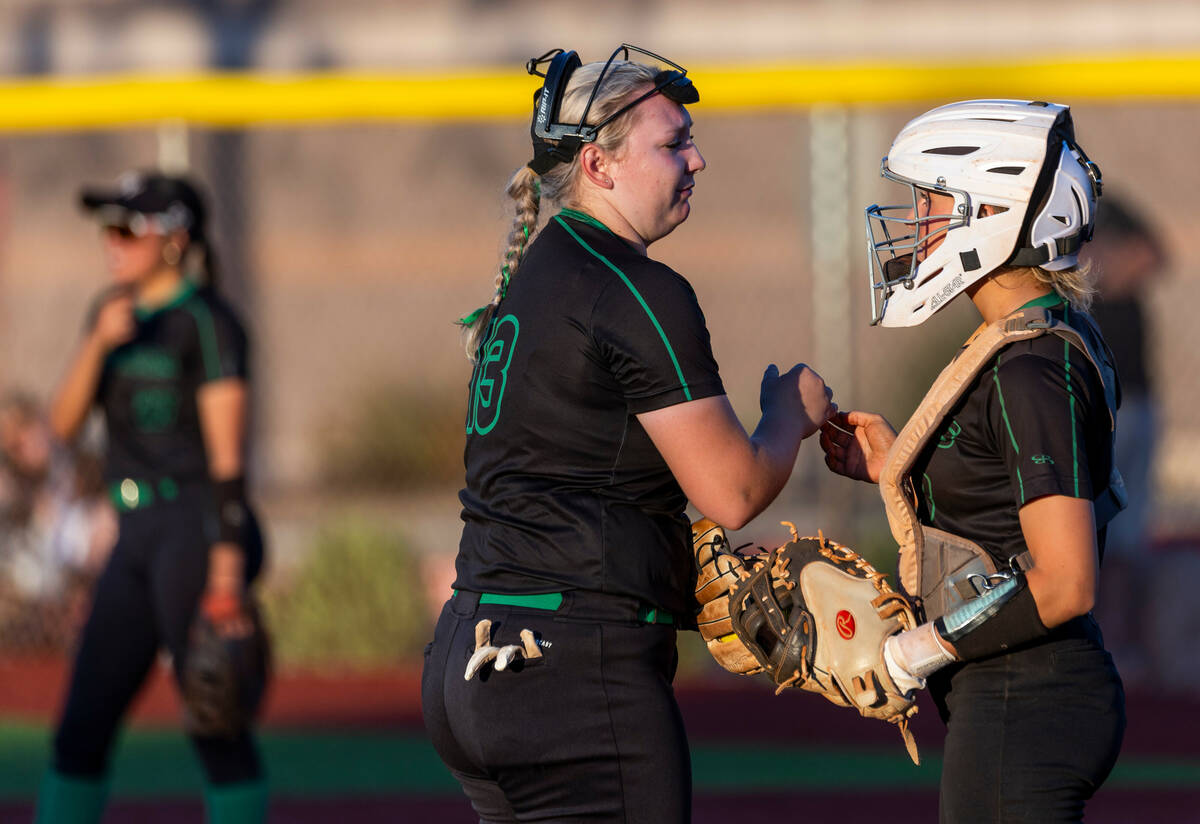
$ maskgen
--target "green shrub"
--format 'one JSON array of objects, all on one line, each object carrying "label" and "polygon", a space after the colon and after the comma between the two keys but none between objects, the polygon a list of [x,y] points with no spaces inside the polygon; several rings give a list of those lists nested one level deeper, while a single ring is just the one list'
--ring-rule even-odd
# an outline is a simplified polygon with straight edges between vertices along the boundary
[{"label": "green shrub", "polygon": [[399,535],[359,521],[346,520],[322,529],[302,564],[284,585],[269,590],[263,599],[273,636],[276,658],[280,666],[376,668],[416,659],[432,634],[418,561]]}]

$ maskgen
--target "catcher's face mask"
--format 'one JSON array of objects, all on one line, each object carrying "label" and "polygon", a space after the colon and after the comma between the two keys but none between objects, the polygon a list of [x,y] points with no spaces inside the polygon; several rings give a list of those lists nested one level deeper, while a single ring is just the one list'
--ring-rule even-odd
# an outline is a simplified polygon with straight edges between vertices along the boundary
[{"label": "catcher's face mask", "polygon": [[[608,58],[590,94],[579,123],[564,123],[559,121],[561,105],[571,76],[582,64],[576,52],[554,49],[527,62],[526,67],[529,74],[546,78],[543,86],[535,95],[535,106],[531,130],[535,158],[527,165],[536,173],[543,174],[558,164],[571,162],[583,144],[595,141],[602,128],[635,106],[656,94],[662,94],[674,102],[685,105],[697,102],[700,96],[683,67],[652,52],[627,44],[621,44]],[[659,72],[651,89],[628,103],[597,124],[588,125],[588,114],[612,64],[620,54],[624,60],[629,60],[630,52],[640,53],[670,67]],[[544,74],[539,68],[549,63]]]},{"label": "catcher's face mask", "polygon": [[[938,184],[925,188],[916,181],[901,176],[890,170],[885,157],[881,165],[881,175],[908,188],[908,203],[888,206],[872,205],[866,209],[866,229],[868,241],[868,262],[872,311],[871,324],[875,325],[883,318],[889,298],[897,288],[914,289],[919,273],[927,280],[941,273],[941,269],[928,274],[922,272],[922,263],[951,229],[969,225],[971,210],[971,198],[968,192]],[[950,211],[934,210],[931,191],[951,196],[953,205]],[[946,204],[945,198],[938,198],[937,202]]]},{"label": "catcher's face mask", "polygon": [[[872,300],[872,322],[888,326],[914,326],[923,322],[979,280],[1002,266],[1064,269],[1076,265],[1079,247],[1090,238],[1096,203],[1101,193],[1100,171],[1076,143],[1069,107],[1042,101],[976,100],[954,103],[931,110],[909,122],[896,137],[881,167],[882,177],[906,187],[909,202],[899,206],[870,206],[866,211],[869,275]],[[938,214],[921,213],[921,191],[948,196]]]}]

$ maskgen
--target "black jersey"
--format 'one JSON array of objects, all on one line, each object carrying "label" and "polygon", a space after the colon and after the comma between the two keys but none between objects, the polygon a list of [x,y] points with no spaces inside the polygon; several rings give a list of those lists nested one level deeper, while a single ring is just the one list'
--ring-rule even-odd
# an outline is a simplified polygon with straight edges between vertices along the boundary
[{"label": "black jersey", "polygon": [[[1084,354],[1058,335],[1049,334],[1007,345],[983,368],[947,416],[914,465],[911,476],[919,492],[918,516],[922,523],[974,540],[1003,567],[1009,558],[1026,550],[1017,511],[1026,503],[1048,494],[1093,499],[1108,487],[1113,458],[1111,420],[1101,379]],[[1087,314],[1072,311],[1054,294],[1025,305],[1050,307],[1051,314],[1094,340],[1096,351],[1106,351],[1094,322]]]},{"label": "black jersey", "polygon": [[96,395],[106,420],[108,439],[105,475],[108,480],[132,479],[156,481],[167,478],[180,483],[208,478],[209,471],[196,400],[196,390],[206,382],[233,377],[247,377],[247,342],[245,332],[230,308],[210,289],[197,289],[189,281],[174,299],[152,311],[137,310],[135,337],[112,351],[106,359]]},{"label": "black jersey", "polygon": [[591,217],[567,209],[552,219],[531,245],[494,316],[471,378],[466,429],[466,487],[461,493],[463,522],[455,588],[473,591],[530,594],[577,589],[629,596],[677,614],[690,614],[692,565],[685,495],[635,415],[671,405],[724,393],[702,312],[689,282],[666,266],[649,259]]}]

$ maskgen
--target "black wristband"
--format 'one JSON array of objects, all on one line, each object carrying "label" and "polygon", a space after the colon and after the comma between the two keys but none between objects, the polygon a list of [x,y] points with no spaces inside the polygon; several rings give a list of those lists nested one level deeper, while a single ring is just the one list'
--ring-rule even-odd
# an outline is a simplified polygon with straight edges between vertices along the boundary
[{"label": "black wristband", "polygon": [[218,541],[242,544],[245,525],[248,516],[245,498],[245,483],[243,475],[235,478],[213,482],[216,510],[218,521]]},{"label": "black wristband", "polygon": [[[1049,631],[1042,622],[1038,613],[1036,603],[1027,585],[1022,581],[1021,588],[992,615],[972,629],[952,641],[960,658],[964,660],[976,660],[1000,653],[1046,635]],[[935,627],[944,638],[948,636],[943,618],[938,618]]]}]

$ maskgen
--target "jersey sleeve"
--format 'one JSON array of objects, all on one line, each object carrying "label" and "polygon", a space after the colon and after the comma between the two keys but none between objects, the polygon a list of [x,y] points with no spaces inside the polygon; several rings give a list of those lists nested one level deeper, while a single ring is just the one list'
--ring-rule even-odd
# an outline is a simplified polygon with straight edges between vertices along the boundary
[{"label": "jersey sleeve", "polygon": [[1008,471],[1018,508],[1040,496],[1057,495],[1090,499],[1094,498],[1085,438],[1089,416],[1106,410],[1102,394],[1097,397],[1098,378],[1086,358],[1060,339],[1047,336],[1047,340],[1065,348],[1064,357],[1051,359],[1035,353],[1024,353],[1000,362],[991,370],[992,394],[988,407],[989,423]]},{"label": "jersey sleeve", "polygon": [[636,414],[724,393],[705,320],[693,289],[686,280],[665,266],[651,265],[632,275],[614,278],[601,292],[592,311],[592,334],[600,356],[621,388],[631,413]]},{"label": "jersey sleeve", "polygon": [[219,303],[196,299],[185,304],[194,321],[196,334],[196,352],[194,357],[200,384],[228,378],[246,378],[248,374],[248,341],[243,327],[231,310]]}]

